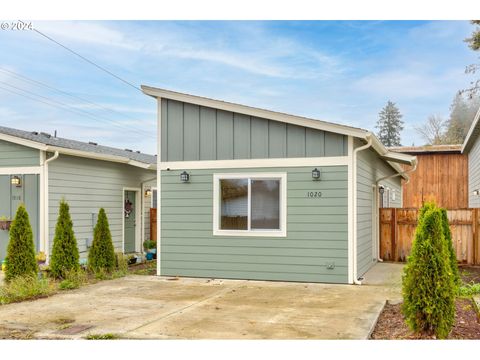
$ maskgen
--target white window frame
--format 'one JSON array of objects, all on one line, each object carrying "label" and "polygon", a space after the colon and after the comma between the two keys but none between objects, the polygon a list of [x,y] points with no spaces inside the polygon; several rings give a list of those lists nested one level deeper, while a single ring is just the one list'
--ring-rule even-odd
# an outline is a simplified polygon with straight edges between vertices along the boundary
[{"label": "white window frame", "polygon": [[[287,237],[287,173],[222,173],[222,174],[213,174],[213,234],[214,236],[267,237]],[[279,207],[280,217],[280,230],[260,229],[238,230],[224,230],[220,229],[221,204],[220,187],[220,179],[231,179],[272,180],[280,180],[280,203]],[[248,201],[248,219],[251,219],[251,183],[249,180]]]}]

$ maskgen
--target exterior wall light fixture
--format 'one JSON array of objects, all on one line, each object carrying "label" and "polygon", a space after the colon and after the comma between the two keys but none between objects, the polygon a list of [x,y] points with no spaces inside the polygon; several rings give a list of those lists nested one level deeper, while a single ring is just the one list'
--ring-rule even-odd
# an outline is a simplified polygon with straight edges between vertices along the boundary
[{"label": "exterior wall light fixture", "polygon": [[315,180],[320,180],[320,169],[319,171],[316,167],[313,171],[312,169],[312,178]]},{"label": "exterior wall light fixture", "polygon": [[147,189],[145,192],[145,197],[150,197],[152,195],[152,191],[151,189]]},{"label": "exterior wall light fixture", "polygon": [[477,189],[473,191],[473,195],[475,196],[479,196],[480,195],[480,191]]},{"label": "exterior wall light fixture", "polygon": [[184,183],[189,182],[190,175],[185,171],[183,171],[180,175],[180,180]]},{"label": "exterior wall light fixture", "polygon": [[18,176],[14,176],[12,177],[11,178],[11,185],[15,185],[17,187],[21,187],[22,185],[21,178]]}]

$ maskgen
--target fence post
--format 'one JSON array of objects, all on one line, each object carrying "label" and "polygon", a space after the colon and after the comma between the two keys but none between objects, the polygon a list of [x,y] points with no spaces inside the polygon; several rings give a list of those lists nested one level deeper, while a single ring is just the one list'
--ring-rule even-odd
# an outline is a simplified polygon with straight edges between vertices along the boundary
[{"label": "fence post", "polygon": [[478,264],[478,253],[479,245],[478,220],[479,222],[478,214],[478,210],[479,209],[475,208],[471,210],[473,211],[472,215],[472,236],[473,244],[472,248],[473,253],[472,260],[473,264]]},{"label": "fence post", "polygon": [[396,251],[396,227],[397,219],[396,208],[391,208],[391,254],[392,261],[399,261],[397,260]]}]

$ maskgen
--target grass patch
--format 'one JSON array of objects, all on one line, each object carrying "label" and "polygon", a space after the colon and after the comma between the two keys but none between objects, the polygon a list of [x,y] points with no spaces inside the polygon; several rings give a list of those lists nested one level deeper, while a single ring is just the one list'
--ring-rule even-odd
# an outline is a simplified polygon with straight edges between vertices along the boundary
[{"label": "grass patch", "polygon": [[116,334],[108,333],[104,334],[90,334],[85,337],[85,339],[90,340],[113,340],[120,339],[120,336]]},{"label": "grass patch", "polygon": [[43,297],[47,297],[55,293],[56,293],[56,287],[54,282],[47,278],[43,278],[39,279],[33,276],[24,276],[20,277],[17,277],[11,280],[11,281],[0,288],[0,304],[6,304],[39,298]]},{"label": "grass patch", "polygon": [[475,283],[471,284],[466,284],[458,288],[458,295],[461,297],[470,297],[474,295],[480,294],[480,283]]},{"label": "grass patch", "polygon": [[82,269],[78,269],[80,270],[74,270],[66,272],[66,275],[64,279],[58,284],[58,288],[61,290],[67,290],[76,289],[88,283],[89,282],[88,275],[86,271]]}]

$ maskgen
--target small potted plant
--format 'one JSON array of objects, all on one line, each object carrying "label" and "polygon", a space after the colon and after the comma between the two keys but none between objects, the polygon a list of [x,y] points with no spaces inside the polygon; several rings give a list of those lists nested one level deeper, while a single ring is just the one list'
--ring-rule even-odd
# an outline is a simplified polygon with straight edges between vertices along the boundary
[{"label": "small potted plant", "polygon": [[146,240],[144,243],[144,248],[146,255],[146,259],[149,260],[156,258],[156,245],[157,247],[156,241],[150,240]]},{"label": "small potted plant", "polygon": [[10,228],[12,221],[9,217],[3,216],[1,216],[0,219],[0,230],[7,230],[7,232]]}]

